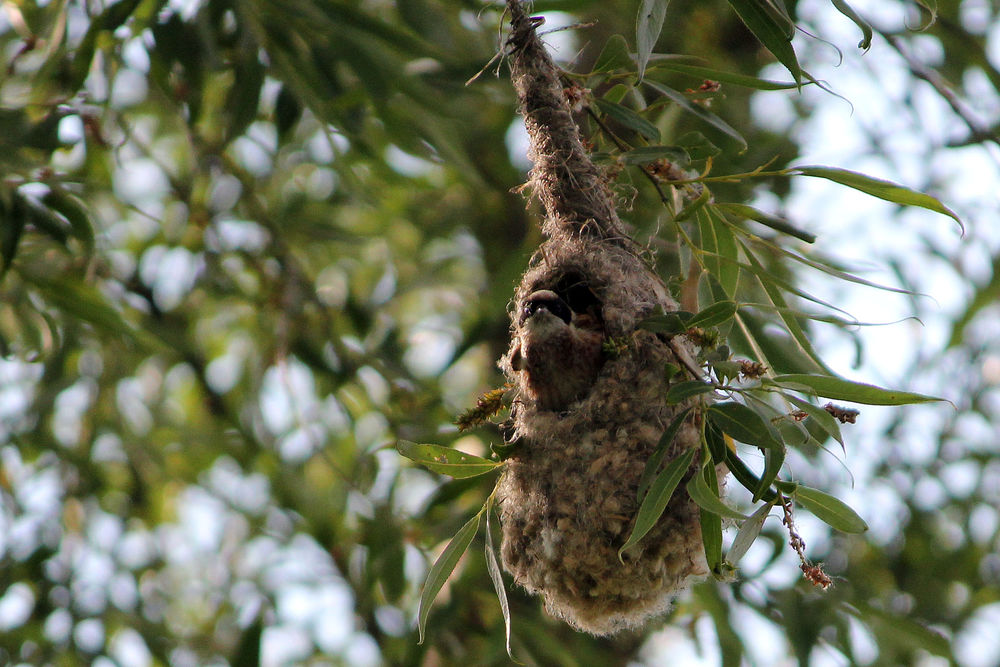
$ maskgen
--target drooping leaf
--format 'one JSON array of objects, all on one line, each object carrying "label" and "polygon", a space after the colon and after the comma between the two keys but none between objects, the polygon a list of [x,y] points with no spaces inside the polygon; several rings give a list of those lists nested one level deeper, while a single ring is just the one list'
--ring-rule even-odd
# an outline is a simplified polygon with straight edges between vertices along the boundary
[{"label": "drooping leaf", "polygon": [[655,478],[665,455],[683,424],[691,408],[687,408],[675,416],[661,437],[655,449],[647,461],[639,483],[637,498],[641,502],[651,481]]},{"label": "drooping leaf", "polygon": [[724,300],[715,303],[699,312],[686,322],[688,329],[696,327],[705,328],[717,326],[732,319],[736,314],[739,307],[736,302],[728,300]]},{"label": "drooping leaf", "polygon": [[768,515],[773,507],[773,503],[765,503],[746,519],[742,523],[726,556],[726,560],[731,566],[736,566],[756,539],[759,534]]},{"label": "drooping leaf", "polygon": [[727,446],[725,435],[721,431],[712,421],[706,421],[704,430],[705,440],[707,446],[713,463],[717,464],[725,462]]},{"label": "drooping leaf", "polygon": [[[745,488],[752,493],[756,493],[760,485],[760,480],[746,464],[742,461],[734,450],[727,449],[726,454],[726,463],[727,467],[740,484]],[[770,502],[777,496],[769,490],[762,495],[763,500]]]},{"label": "drooping leaf", "polygon": [[458,479],[486,474],[505,464],[465,453],[453,448],[432,444],[419,444],[404,440],[398,440],[395,447],[401,455],[414,461],[435,472]]},{"label": "drooping leaf", "polygon": [[711,202],[712,198],[712,194],[708,187],[703,187],[701,192],[697,198],[686,203],[682,209],[677,213],[674,219],[678,222],[685,221],[702,208]]},{"label": "drooping leaf", "polygon": [[753,502],[760,500],[769,489],[771,485],[776,479],[784,462],[786,453],[784,444],[782,441],[780,447],[772,447],[764,450],[765,466],[759,484],[752,497]]},{"label": "drooping leaf", "polygon": [[895,183],[849,170],[818,166],[794,167],[794,171],[803,175],[826,179],[841,184],[883,200],[906,206],[915,206],[933,211],[950,217],[956,221],[964,234],[964,224],[957,215],[935,198],[927,194],[915,191]]},{"label": "drooping leaf", "polygon": [[870,48],[873,36],[873,30],[871,25],[866,21],[844,0],[830,0],[836,9],[855,23],[862,32],[863,36],[861,41],[858,44],[858,48],[866,51]]},{"label": "drooping leaf", "polygon": [[[740,269],[735,263],[739,261],[738,247],[730,227],[717,211],[717,205],[713,204],[700,211],[698,217],[700,236],[703,250],[718,256],[704,255],[704,261],[709,271],[715,278],[727,298],[731,299],[735,294],[739,279]],[[722,261],[721,257],[725,258],[729,261]]]},{"label": "drooping leaf", "polygon": [[637,512],[635,522],[631,533],[617,553],[621,561],[624,551],[636,544],[653,528],[665,509],[674,491],[688,469],[697,450],[692,448],[672,461],[659,473],[653,481]]},{"label": "drooping leaf", "polygon": [[843,446],[844,444],[838,422],[827,410],[792,395],[783,393],[783,396],[794,404],[816,422],[818,426]]},{"label": "drooping leaf", "polygon": [[[781,291],[785,286],[765,270],[763,266],[746,245],[743,245],[752,272],[758,279],[768,298],[778,310],[779,316],[794,341],[807,358],[814,363],[816,369],[826,372],[831,372],[815,350],[810,340],[795,317],[787,313],[787,304]],[[793,288],[793,292],[798,296],[804,296],[812,300],[809,296]],[[832,304],[821,303],[832,307]]]},{"label": "drooping leaf", "polygon": [[659,69],[664,69],[690,75],[699,79],[705,79],[742,86],[759,90],[782,90],[798,88],[798,84],[791,82],[772,81],[738,73],[672,61],[657,61],[655,66]]},{"label": "drooping leaf", "polygon": [[261,643],[264,623],[260,613],[259,613],[252,623],[242,632],[233,657],[231,664],[236,665],[245,665],[248,667],[256,667],[260,665]]},{"label": "drooping leaf", "polygon": [[698,380],[692,380],[679,383],[673,386],[669,389],[665,400],[669,404],[676,404],[693,397],[704,393],[708,393],[714,390],[714,385]]},{"label": "drooping leaf", "polygon": [[753,220],[779,232],[787,234],[811,244],[815,242],[817,236],[798,228],[789,222],[777,216],[772,215],[747,205],[735,203],[720,203],[715,206],[721,210],[746,219]]},{"label": "drooping leaf", "polygon": [[908,651],[918,647],[929,653],[944,658],[953,659],[953,649],[948,638],[936,631],[900,614],[879,609],[860,601],[853,601],[854,605],[844,606],[854,615],[870,626],[874,626],[880,630],[876,635],[879,639],[892,643]]},{"label": "drooping leaf", "polygon": [[[702,539],[708,566],[713,573],[718,573],[722,564],[722,516],[716,511],[712,511],[704,508],[692,492],[696,485],[700,487],[694,493],[698,495],[704,495],[709,499],[713,499],[721,504],[717,496],[718,482],[714,465],[709,464],[704,466],[692,478],[687,485],[687,493],[700,505],[699,518],[702,534]],[[715,492],[710,491],[714,488]]]},{"label": "drooping leaf", "polygon": [[660,142],[660,132],[653,124],[629,108],[602,98],[597,98],[595,101],[599,110],[620,124],[636,132],[648,140],[654,142]]},{"label": "drooping leaf", "polygon": [[[732,519],[745,520],[747,516],[731,508],[720,499],[714,467],[709,463],[701,468],[700,472],[692,477],[687,486],[687,492],[696,503],[704,510],[719,516]],[[710,485],[711,480],[716,482],[714,486]]]},{"label": "drooping leaf", "polygon": [[522,664],[514,658],[511,648],[511,618],[509,604],[494,546],[490,520],[494,505],[494,497],[492,494],[488,499],[485,508],[486,528],[485,550],[488,573],[494,586],[500,604],[505,626],[505,646],[508,657],[517,664]]},{"label": "drooping leaf", "polygon": [[792,386],[797,385],[806,387],[817,395],[822,397],[871,405],[902,405],[929,402],[942,401],[947,399],[908,392],[884,389],[874,385],[847,380],[839,377],[824,375],[796,374],[786,374],[771,378],[770,382],[783,386]]},{"label": "drooping leaf", "polygon": [[661,30],[669,0],[641,0],[637,18],[637,51],[638,81],[642,81],[649,59]]},{"label": "drooping leaf", "polygon": [[694,314],[684,311],[675,311],[652,316],[646,318],[638,323],[636,327],[646,330],[669,335],[677,335],[685,332],[688,328],[686,324]]},{"label": "drooping leaf", "polygon": [[794,499],[818,518],[837,530],[848,533],[860,533],[868,530],[867,524],[857,513],[841,500],[824,492],[799,484],[791,494]]},{"label": "drooping leaf", "polygon": [[797,84],[801,84],[802,73],[795,53],[791,43],[791,38],[794,33],[794,23],[790,28],[787,21],[776,19],[776,13],[767,11],[758,0],[729,0],[729,2],[744,23],[764,45],[788,70]]},{"label": "drooping leaf", "polygon": [[461,557],[469,547],[477,531],[483,513],[482,509],[470,519],[454,536],[432,566],[426,578],[421,592],[418,609],[418,629],[419,639],[418,643],[422,644],[424,640],[426,623],[431,606],[439,591],[455,569]]},{"label": "drooping leaf", "polygon": [[740,147],[741,152],[747,148],[746,141],[740,133],[719,117],[700,105],[694,103],[689,100],[681,93],[663,84],[647,79],[646,84],[676,104],[686,112],[695,116],[714,127],[735,141]]},{"label": "drooping leaf", "polygon": [[723,431],[739,441],[766,449],[781,448],[781,443],[775,439],[764,419],[755,411],[746,405],[733,401],[712,404],[707,411],[707,417]]}]

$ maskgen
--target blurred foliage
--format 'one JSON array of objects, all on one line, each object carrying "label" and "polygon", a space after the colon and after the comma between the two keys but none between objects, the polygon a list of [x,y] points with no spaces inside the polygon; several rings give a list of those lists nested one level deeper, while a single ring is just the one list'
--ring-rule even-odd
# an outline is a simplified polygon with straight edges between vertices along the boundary
[{"label": "blurred foliage", "polygon": [[[489,478],[448,481],[401,460],[391,445],[399,439],[455,445],[485,456],[500,436],[486,428],[460,436],[451,421],[501,379],[493,364],[508,341],[507,300],[540,234],[516,187],[524,180],[512,90],[493,70],[464,86],[497,52],[501,10],[467,0],[5,1],[0,19],[0,276],[0,663],[81,664],[106,656],[120,664],[506,664],[503,621],[484,558],[470,551],[430,612],[427,642],[417,645],[415,618],[421,583],[433,559],[489,494]],[[992,220],[995,188],[953,178],[955,159],[998,155],[997,2],[851,2],[876,30],[871,53],[851,72],[877,72],[886,53],[906,72],[891,123],[864,128],[869,143],[858,158],[898,165],[909,186],[941,195],[969,225],[968,241],[957,247],[918,223],[908,232],[892,212],[893,239],[909,233],[913,241],[880,249],[904,288],[928,292],[930,270],[961,287],[943,335],[898,334],[909,354],[906,389],[949,397],[959,408],[892,408],[882,433],[846,443],[858,482],[849,500],[874,529],[865,537],[834,534],[802,518],[810,558],[824,561],[835,587],[822,593],[801,579],[782,527],[769,521],[733,583],[702,582],[672,610],[670,630],[595,640],[544,616],[537,601],[510,591],[514,656],[535,665],[662,663],[686,646],[728,666],[794,657],[801,664],[913,664],[932,656],[1000,660],[993,626],[1000,615],[1000,465],[1000,361],[996,300],[1000,246]],[[760,272],[798,286],[803,272],[770,245],[824,260],[837,249],[773,234],[793,189],[782,170],[796,161],[806,118],[838,98],[724,83],[719,91],[696,91],[705,78],[652,57],[646,78],[701,104],[746,140],[746,151],[721,127],[668,102],[654,112],[657,133],[703,158],[717,147],[712,174],[747,173],[777,157],[768,176],[711,185],[718,201],[769,205],[768,218],[732,221],[763,239]],[[781,1],[673,0],[654,52],[701,58],[665,61],[775,80],[788,75],[733,11]],[[634,51],[637,2],[537,1],[534,10],[595,25],[548,36],[571,71],[590,72],[613,35],[624,35]],[[624,214],[666,275],[680,275],[690,261],[637,158],[618,175]],[[814,435],[785,462],[804,483],[830,489],[849,477]],[[797,373],[808,360],[772,329],[774,311],[749,312],[745,324],[780,372]],[[855,31],[839,48],[851,50],[864,33],[825,0],[787,2],[788,17],[822,38],[832,15]],[[780,96],[796,118],[781,132],[750,111],[761,96]],[[804,73],[831,55],[831,47],[799,35],[793,43]],[[593,89],[627,122],[646,100],[614,96],[612,80]],[[949,119],[949,136],[921,136],[928,96]],[[804,234],[837,230],[843,210],[789,223]],[[798,297],[780,321],[812,340],[817,326],[798,314]],[[587,129],[612,165],[616,147],[591,124]],[[919,138],[901,152],[893,142],[902,125]],[[773,300],[762,283],[739,301]],[[911,313],[926,318],[936,307],[914,298]],[[699,232],[717,223],[690,209]]]}]

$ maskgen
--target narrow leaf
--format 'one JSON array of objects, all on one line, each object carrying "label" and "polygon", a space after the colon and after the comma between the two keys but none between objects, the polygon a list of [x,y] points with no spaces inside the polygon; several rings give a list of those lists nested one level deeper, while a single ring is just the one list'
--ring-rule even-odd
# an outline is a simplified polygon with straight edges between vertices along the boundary
[{"label": "narrow leaf", "polygon": [[656,63],[656,69],[665,69],[689,75],[701,79],[708,79],[724,83],[728,83],[760,90],[782,90],[798,88],[798,84],[791,82],[772,81],[751,76],[722,70],[676,62],[666,61]]},{"label": "narrow leaf", "polygon": [[713,463],[716,464],[725,462],[727,447],[725,436],[711,421],[705,422],[705,443],[707,446]]},{"label": "narrow leaf", "polygon": [[494,498],[492,494],[487,501],[485,510],[486,526],[485,552],[488,572],[496,591],[505,625],[505,646],[508,657],[515,663],[522,664],[514,658],[511,649],[511,618],[509,604],[499,565],[496,556],[491,528],[490,520],[494,504]]},{"label": "narrow leaf", "polygon": [[[702,532],[702,539],[708,566],[712,572],[718,573],[722,564],[722,518],[720,514],[700,508],[699,519]],[[718,482],[714,465],[705,465],[691,480],[686,487],[690,496],[692,487],[698,479],[706,490],[711,488],[718,489]],[[709,497],[717,499],[709,490]]]},{"label": "narrow leaf", "polygon": [[915,191],[887,180],[879,179],[849,170],[817,166],[794,167],[801,175],[822,178],[844,185],[878,198],[905,206],[915,206],[927,209],[950,217],[958,223],[964,236],[965,230],[964,225],[957,215],[935,198],[927,194]]},{"label": "narrow leaf", "polygon": [[656,476],[665,455],[683,424],[691,408],[687,408],[675,416],[661,437],[656,447],[647,462],[640,480],[637,497],[638,501],[641,502],[650,483]]},{"label": "narrow leaf", "polygon": [[769,448],[764,451],[765,463],[765,468],[763,472],[757,488],[754,492],[752,498],[753,502],[759,501],[770,488],[771,484],[775,481],[785,459],[785,448],[782,442],[782,446]]},{"label": "narrow leaf", "polygon": [[690,380],[673,385],[668,391],[666,398],[667,404],[676,404],[695,396],[713,391],[715,387],[711,384],[697,380]]},{"label": "narrow leaf", "polygon": [[844,444],[838,422],[831,414],[821,407],[815,405],[799,398],[782,392],[783,396],[797,406],[819,425],[820,428],[832,437],[843,446]]},{"label": "narrow leaf", "polygon": [[637,17],[637,49],[638,81],[642,81],[648,61],[662,28],[666,10],[669,0],[642,0]]},{"label": "narrow leaf", "polygon": [[873,31],[872,26],[859,15],[855,11],[845,0],[831,0],[834,7],[841,13],[853,21],[862,32],[863,36],[862,40],[858,44],[858,48],[862,49],[866,51],[870,48],[873,36]]},{"label": "narrow leaf", "polygon": [[457,479],[476,476],[488,473],[503,465],[503,462],[496,462],[480,457],[468,454],[452,448],[431,444],[419,444],[404,440],[399,440],[396,444],[396,450],[402,455],[422,465],[435,472],[453,477]]},{"label": "narrow leaf", "polygon": [[674,491],[688,469],[697,450],[691,449],[669,463],[657,476],[653,481],[637,512],[635,522],[631,533],[625,543],[618,551],[618,556],[621,561],[624,551],[636,544],[653,528],[662,514]]},{"label": "narrow leaf", "polygon": [[740,133],[719,117],[700,105],[695,104],[689,100],[681,93],[663,84],[647,79],[646,84],[675,103],[682,109],[708,123],[728,136],[740,145],[741,151],[747,148],[747,142]]},{"label": "narrow leaf", "polygon": [[742,218],[756,221],[774,230],[797,238],[811,244],[815,242],[817,236],[798,228],[789,222],[777,216],[772,215],[747,205],[735,203],[721,203],[716,205],[717,208]]},{"label": "narrow leaf", "polygon": [[818,396],[870,405],[903,405],[947,400],[942,398],[907,392],[888,390],[869,384],[850,381],[836,376],[801,374],[786,374],[771,378],[770,382],[780,385],[799,385],[807,387]]},{"label": "narrow leaf", "polygon": [[688,328],[698,327],[705,328],[719,325],[732,319],[735,315],[739,306],[734,301],[724,300],[716,303],[699,312],[686,323]]},{"label": "narrow leaf", "polygon": [[619,104],[598,97],[595,102],[600,111],[627,128],[631,129],[652,142],[660,142],[660,131],[651,123],[632,110]]},{"label": "narrow leaf", "polygon": [[795,53],[791,43],[788,22],[776,20],[774,12],[769,12],[756,0],[728,0],[730,4],[745,24],[773,55],[788,69],[796,83],[801,83],[802,73]]},{"label": "narrow leaf", "polygon": [[759,508],[747,519],[741,525],[726,556],[726,560],[731,566],[736,566],[748,550],[759,534],[768,515],[773,507],[773,503],[766,503]]},{"label": "narrow leaf", "polygon": [[723,431],[739,441],[766,449],[775,448],[779,449],[783,446],[773,436],[763,418],[751,408],[741,403],[731,401],[714,404],[708,408],[707,417]]},{"label": "narrow leaf", "polygon": [[421,592],[418,609],[418,622],[419,644],[423,644],[425,633],[425,627],[431,606],[439,591],[455,569],[461,557],[471,544],[479,525],[484,510],[482,510],[470,519],[455,535],[430,569]]},{"label": "narrow leaf", "polygon": [[686,332],[687,328],[686,322],[694,315],[684,311],[677,311],[649,317],[637,323],[637,328],[643,329],[657,333],[661,333],[669,335],[677,335]]},{"label": "narrow leaf", "polygon": [[719,516],[733,519],[742,520],[747,519],[745,515],[731,508],[720,499],[717,482],[713,490],[706,479],[706,470],[712,469],[710,477],[715,478],[714,469],[710,463],[702,468],[701,472],[693,476],[687,485],[687,490],[692,499],[703,509]]},{"label": "narrow leaf", "polygon": [[677,214],[673,220],[679,222],[684,221],[711,202],[712,198],[712,194],[708,187],[703,187],[700,195],[694,200],[687,203]]},{"label": "narrow leaf", "polygon": [[814,515],[835,529],[848,533],[860,533],[869,530],[866,522],[852,509],[842,501],[821,491],[799,484],[795,491],[791,494],[793,498]]},{"label": "narrow leaf", "polygon": [[[727,467],[740,484],[750,492],[755,493],[760,486],[759,479],[753,472],[738,456],[734,450],[727,449],[726,456],[726,463]],[[770,502],[775,498],[775,495],[770,489],[762,495],[764,500]]]}]

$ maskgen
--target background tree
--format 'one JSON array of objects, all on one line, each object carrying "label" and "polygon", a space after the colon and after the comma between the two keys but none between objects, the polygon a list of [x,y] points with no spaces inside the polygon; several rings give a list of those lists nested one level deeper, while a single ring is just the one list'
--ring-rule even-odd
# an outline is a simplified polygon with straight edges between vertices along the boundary
[{"label": "background tree", "polygon": [[[525,179],[513,93],[503,75],[464,85],[498,50],[499,9],[461,1],[344,2],[309,0],[57,2],[5,3],[0,31],[6,68],[0,88],[0,261],[0,490],[0,641],[4,662],[72,664],[109,658],[121,664],[309,661],[338,664],[505,663],[503,621],[482,558],[472,551],[430,612],[427,643],[417,646],[413,620],[421,584],[435,552],[479,508],[490,481],[450,481],[405,463],[390,446],[398,439],[451,444],[484,454],[499,437],[487,430],[458,435],[451,420],[501,380],[493,365],[508,341],[507,300],[540,235],[516,188]],[[598,640],[542,616],[537,601],[510,590],[515,657],[541,664],[663,664],[697,648],[709,663],[769,662],[789,654],[804,664],[906,664],[939,658],[971,665],[995,665],[1000,647],[990,628],[1000,614],[997,309],[1000,240],[995,223],[998,6],[983,2],[853,2],[876,30],[865,56],[852,49],[864,32],[824,0],[799,0],[787,8],[803,31],[793,41],[800,64],[851,104],[812,86],[771,92],[723,81],[720,91],[698,90],[706,77],[651,67],[647,76],[702,101],[747,141],[742,153],[729,135],[673,102],[649,115],[668,139],[697,131],[724,150],[714,158],[713,174],[745,173],[778,156],[769,169],[816,162],[863,171],[939,195],[967,224],[963,240],[937,216],[854,198],[815,179],[772,177],[713,185],[715,196],[780,214],[820,239],[810,257],[879,261],[893,268],[892,284],[935,298],[877,298],[770,256],[765,272],[822,295],[863,320],[921,319],[865,332],[869,357],[861,357],[861,333],[797,319],[834,370],[857,378],[948,398],[958,407],[867,408],[846,436],[846,468],[822,450],[791,450],[785,465],[796,477],[847,499],[873,528],[862,538],[847,538],[800,514],[810,557],[824,562],[836,585],[821,593],[802,580],[782,526],[768,521],[733,583],[704,582],[679,601],[665,630]],[[654,51],[695,55],[716,71],[789,80],[735,11],[781,3],[674,0]],[[593,27],[548,35],[568,69],[591,72],[612,35],[624,35],[634,51],[637,2],[535,2],[552,24],[595,20]],[[680,273],[678,245],[655,189],[631,166],[619,176],[626,217],[669,275]]]}]

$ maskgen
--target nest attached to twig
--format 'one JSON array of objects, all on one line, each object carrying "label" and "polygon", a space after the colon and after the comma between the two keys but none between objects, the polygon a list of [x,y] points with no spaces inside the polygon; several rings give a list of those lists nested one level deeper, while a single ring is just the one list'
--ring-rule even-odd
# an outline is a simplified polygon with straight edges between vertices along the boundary
[{"label": "nest attached to twig", "polygon": [[[497,488],[503,532],[501,551],[503,566],[529,592],[542,595],[549,613],[584,631],[602,635],[637,626],[663,611],[691,578],[707,574],[697,507],[682,490],[675,493],[657,525],[619,561],[618,551],[630,534],[638,506],[637,494],[640,477],[665,428],[684,406],[667,405],[664,399],[669,387],[667,364],[679,364],[675,351],[686,355],[685,345],[636,328],[637,323],[651,314],[678,309],[661,280],[646,266],[617,216],[607,181],[584,150],[556,69],[534,31],[537,24],[516,0],[507,0],[513,23],[508,45],[512,74],[531,142],[532,171],[528,185],[547,211],[542,227],[547,239],[536,253],[512,300],[512,344],[499,364],[518,392],[512,416],[512,438],[520,442]],[[686,423],[668,449],[664,465],[700,444],[696,427]],[[546,390],[562,382],[571,382],[572,391],[551,393]],[[603,345],[597,357],[593,345]],[[698,466],[697,456],[688,477]]]}]

